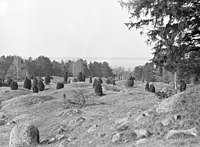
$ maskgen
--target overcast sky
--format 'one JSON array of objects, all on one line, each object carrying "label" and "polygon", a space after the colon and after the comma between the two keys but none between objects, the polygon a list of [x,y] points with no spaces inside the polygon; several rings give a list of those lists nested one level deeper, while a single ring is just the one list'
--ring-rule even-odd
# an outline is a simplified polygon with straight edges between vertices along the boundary
[{"label": "overcast sky", "polygon": [[82,58],[87,57],[127,57],[144,59],[141,63],[153,56],[151,54],[152,50],[145,43],[144,36],[139,35],[139,31],[133,30],[128,30],[124,24],[124,23],[128,21],[128,15],[127,10],[123,10],[117,0],[0,0],[0,55],[11,55],[15,54],[24,57],[36,57],[40,55],[44,55],[48,57],[78,57]]}]

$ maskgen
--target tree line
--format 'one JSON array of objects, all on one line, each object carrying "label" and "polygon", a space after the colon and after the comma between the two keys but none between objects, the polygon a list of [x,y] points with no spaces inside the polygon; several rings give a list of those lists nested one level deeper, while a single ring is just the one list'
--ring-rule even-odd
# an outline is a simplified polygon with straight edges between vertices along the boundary
[{"label": "tree line", "polygon": [[34,59],[30,57],[27,59],[23,59],[22,57],[18,56],[1,56],[0,59],[0,78],[13,77],[11,78],[18,79],[24,79],[27,75],[28,77],[39,76],[43,77],[47,74],[49,74],[55,76],[63,76],[67,71],[68,75],[68,76],[72,76],[76,77],[80,71],[81,72],[87,77],[91,76],[94,77],[113,77],[115,76],[111,68],[107,62],[89,62],[89,64],[86,60],[80,59],[76,61],[70,61],[72,60],[65,61],[61,60],[61,62],[55,61],[56,60],[51,61],[50,58],[44,56],[40,56]]}]

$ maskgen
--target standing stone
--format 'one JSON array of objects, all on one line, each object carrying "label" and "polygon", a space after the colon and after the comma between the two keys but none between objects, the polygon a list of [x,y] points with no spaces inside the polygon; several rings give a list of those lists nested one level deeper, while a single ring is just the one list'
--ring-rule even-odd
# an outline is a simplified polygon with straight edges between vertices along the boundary
[{"label": "standing stone", "polygon": [[33,125],[29,124],[21,124],[16,126],[11,130],[9,144],[9,147],[34,147],[38,145],[39,143],[39,131],[37,127]]}]

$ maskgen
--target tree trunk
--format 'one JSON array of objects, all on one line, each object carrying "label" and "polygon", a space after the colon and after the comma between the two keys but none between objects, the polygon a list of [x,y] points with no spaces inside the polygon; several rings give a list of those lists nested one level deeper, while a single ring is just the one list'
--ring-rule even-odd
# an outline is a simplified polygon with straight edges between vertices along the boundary
[{"label": "tree trunk", "polygon": [[176,70],[173,74],[174,76],[174,80],[173,78],[174,82],[174,89],[176,94],[177,92],[177,74]]}]

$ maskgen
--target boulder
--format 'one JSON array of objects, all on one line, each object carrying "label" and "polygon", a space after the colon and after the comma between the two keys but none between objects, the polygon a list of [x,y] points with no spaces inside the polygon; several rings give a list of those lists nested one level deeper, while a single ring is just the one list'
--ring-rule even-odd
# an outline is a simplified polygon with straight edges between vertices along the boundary
[{"label": "boulder", "polygon": [[138,130],[134,130],[134,132],[137,136],[137,138],[147,138],[151,136],[152,134],[152,133],[145,129],[142,129]]},{"label": "boulder", "polygon": [[29,124],[21,124],[16,126],[11,130],[9,144],[9,147],[30,147],[37,146],[39,143],[39,131],[37,127],[33,125]]},{"label": "boulder", "polygon": [[160,103],[159,104],[156,110],[156,111],[158,114],[163,113],[165,113],[173,111],[173,110],[176,106],[176,103],[179,99],[182,94],[183,93],[179,93],[175,95],[174,95],[171,97],[167,99],[165,99]]},{"label": "boulder", "polygon": [[193,129],[181,130],[171,130],[167,133],[166,138],[169,139],[175,137],[173,136],[178,136],[183,134],[186,135],[190,135],[194,137],[197,137],[197,133],[198,133],[196,128],[191,128]]}]

